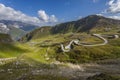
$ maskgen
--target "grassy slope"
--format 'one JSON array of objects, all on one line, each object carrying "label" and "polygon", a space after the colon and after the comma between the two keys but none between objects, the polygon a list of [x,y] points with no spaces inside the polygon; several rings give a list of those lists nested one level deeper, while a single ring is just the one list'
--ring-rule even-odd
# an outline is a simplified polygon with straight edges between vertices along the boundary
[{"label": "grassy slope", "polygon": [[49,36],[51,34],[50,29],[51,31],[51,27],[49,26],[44,26],[46,27],[42,27],[34,30],[22,37],[19,41],[23,42],[27,42],[31,40],[32,39],[43,38],[41,37]]},{"label": "grassy slope", "polygon": [[13,42],[13,41],[9,35],[7,34],[0,34],[0,58],[6,58],[11,57],[15,57],[21,54],[22,53],[27,51],[24,49],[22,49],[22,46],[20,47],[17,42],[16,44],[14,43]]},{"label": "grassy slope", "polygon": [[[60,44],[63,43],[65,45],[66,45],[72,40],[77,38],[81,38],[81,42],[85,42],[94,44],[103,42],[101,40],[95,37],[93,37],[85,33],[78,34],[67,33],[69,34],[65,34],[49,35],[49,36],[36,39],[33,39],[29,42],[25,43],[20,43],[22,44],[17,43],[13,45],[4,44],[0,45],[0,57],[9,57],[20,56],[18,57],[23,58],[29,61],[34,61],[44,63],[48,63],[57,60],[64,62],[71,62],[76,63],[87,62],[100,60],[114,58],[119,58],[120,56],[120,47],[119,43],[120,39],[109,39],[109,43],[108,44],[104,46],[92,47],[86,47],[78,46],[74,45],[74,47],[71,51],[67,53],[63,53],[60,48]],[[49,60],[46,59],[49,58]]]},{"label": "grassy slope", "polygon": [[[75,44],[73,50],[69,51],[71,52],[65,53],[58,51],[60,50],[56,51],[59,52],[55,54],[57,54],[56,57],[57,55],[56,59],[61,61],[66,62],[66,61],[68,62],[79,63],[95,61],[107,59],[116,58],[120,58],[120,46],[119,48],[120,44],[119,46],[120,39],[109,39],[109,43],[108,44],[104,46],[93,47],[89,47],[77,46]],[[85,40],[87,39],[83,39],[84,41],[90,43],[90,42],[94,43],[98,43],[102,41],[91,37],[88,38],[90,39]]]},{"label": "grassy slope", "polygon": [[[72,49],[71,51],[67,53],[63,53],[60,48],[60,44],[63,43],[65,45],[67,45],[71,40],[76,38],[77,37],[83,37],[83,39],[81,39],[81,42],[85,42],[94,44],[97,43],[101,43],[102,41],[97,38],[91,36],[86,34],[87,33],[78,34],[74,34],[74,35],[71,33],[67,33],[69,34],[61,35],[63,34],[51,35],[53,36],[49,35],[48,37],[45,37],[37,39],[32,39],[30,42],[26,43],[26,44],[31,52],[23,54],[23,55],[32,60],[33,60],[44,63],[48,63],[54,61],[56,60],[54,59],[64,62],[68,62],[79,63],[95,61],[114,58],[119,58],[120,56],[120,48],[118,43],[120,42],[120,39],[109,39],[109,43],[108,44],[104,46],[92,47],[86,47],[78,46],[74,45],[73,51]],[[45,55],[48,54],[47,58],[51,58],[48,60],[47,61]]]},{"label": "grassy slope", "polygon": [[20,46],[17,44],[10,44],[6,43],[8,44],[2,43],[0,43],[0,58],[5,58],[12,57],[16,57],[20,55],[25,52],[27,52],[27,50],[22,48],[22,46]]}]

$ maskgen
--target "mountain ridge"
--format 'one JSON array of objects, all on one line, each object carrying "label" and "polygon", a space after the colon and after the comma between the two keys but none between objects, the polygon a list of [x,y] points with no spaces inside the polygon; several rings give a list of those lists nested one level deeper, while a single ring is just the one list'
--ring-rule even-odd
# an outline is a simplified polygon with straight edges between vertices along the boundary
[{"label": "mountain ridge", "polygon": [[[53,33],[64,33],[69,32],[70,29],[72,32],[85,32],[90,30],[95,27],[101,27],[105,25],[106,28],[110,26],[111,26],[111,24],[117,25],[117,27],[120,23],[120,20],[117,20],[105,17],[96,15],[90,15],[86,17],[76,21],[68,22],[57,25],[53,28]],[[59,31],[60,30],[62,31]]]},{"label": "mountain ridge", "polygon": [[[83,32],[88,33],[92,33],[105,32],[109,31],[111,32],[113,30],[119,30],[120,28],[120,20],[110,19],[112,18],[108,18],[101,16],[95,15],[91,15],[89,16],[88,16],[79,20],[75,21],[68,22],[59,24],[56,25],[51,27],[50,29],[49,27],[49,34],[53,35],[54,34],[60,34],[73,33],[77,33],[81,32],[81,33]],[[41,27],[36,30],[40,33],[38,34],[41,34],[39,30],[45,27]],[[34,31],[33,29],[33,31],[27,34],[28,35],[32,35],[30,34],[34,32]],[[40,38],[39,36],[41,35],[37,35],[38,38]],[[32,38],[33,37],[35,36],[31,36],[31,40]],[[26,38],[22,39],[24,38],[21,39],[23,40]]]}]

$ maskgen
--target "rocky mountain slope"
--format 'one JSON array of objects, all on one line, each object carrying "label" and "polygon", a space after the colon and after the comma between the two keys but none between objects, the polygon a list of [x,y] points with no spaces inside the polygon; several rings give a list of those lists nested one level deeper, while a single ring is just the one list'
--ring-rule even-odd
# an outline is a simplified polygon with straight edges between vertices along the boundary
[{"label": "rocky mountain slope", "polygon": [[[44,35],[45,36],[44,34],[48,34],[48,33],[52,35],[54,34],[58,34],[73,33],[77,33],[81,32],[90,33],[94,33],[109,32],[119,32],[120,28],[120,20],[116,20],[109,18],[108,18],[101,16],[93,15],[89,15],[91,16],[88,16],[79,20],[70,22],[62,23],[52,27],[46,27],[45,26],[45,30],[43,30],[44,28],[44,27],[39,28],[29,33],[20,40],[23,41],[28,41],[26,40],[30,41],[28,40],[33,39],[33,37],[39,38]],[[42,33],[41,30],[42,30],[44,31]]]},{"label": "rocky mountain slope", "polygon": [[90,31],[91,32],[96,30],[97,29],[100,31],[106,30],[107,28],[111,30],[115,28],[120,28],[120,20],[116,20],[109,18],[108,18],[101,16],[95,15],[92,15],[88,16],[77,21],[74,21],[65,23],[59,24],[52,28],[52,32],[55,33],[61,33],[76,32],[86,32]]}]

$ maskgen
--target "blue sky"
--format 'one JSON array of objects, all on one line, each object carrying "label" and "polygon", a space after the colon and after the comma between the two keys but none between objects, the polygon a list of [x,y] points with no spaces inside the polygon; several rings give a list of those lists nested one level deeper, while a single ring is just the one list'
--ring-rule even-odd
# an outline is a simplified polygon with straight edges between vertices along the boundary
[{"label": "blue sky", "polygon": [[[112,9],[110,13],[109,10],[112,6],[114,6],[113,4],[120,2],[120,0],[4,0],[0,0],[0,3],[4,5],[4,8],[9,7],[13,9],[15,10],[13,11],[20,11],[21,13],[26,15],[27,16],[31,17],[30,19],[32,19],[32,17],[38,18],[40,19],[43,24],[57,23],[62,22],[70,21],[79,19],[79,18],[94,14],[99,14],[107,16],[116,16],[116,15],[119,16],[119,15],[118,13],[113,15],[112,11]],[[108,4],[111,2],[109,1],[113,1],[112,4]],[[38,22],[39,24],[39,22],[36,18],[36,22]],[[14,19],[17,20],[19,19]],[[11,19],[10,17],[9,19]],[[42,21],[43,19],[43,23]],[[30,22],[29,20],[28,22]]]}]

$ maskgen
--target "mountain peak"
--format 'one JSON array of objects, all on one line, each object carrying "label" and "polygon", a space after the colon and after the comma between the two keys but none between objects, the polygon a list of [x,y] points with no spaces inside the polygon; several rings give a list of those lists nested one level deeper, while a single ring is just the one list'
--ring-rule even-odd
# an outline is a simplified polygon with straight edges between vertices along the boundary
[{"label": "mountain peak", "polygon": [[61,35],[61,33],[63,34],[71,32],[73,33],[84,32],[89,33],[87,32],[91,33],[106,32],[109,27],[109,30],[118,30],[119,27],[120,29],[120,20],[116,20],[104,17],[104,16],[95,15],[91,15],[89,16],[88,16],[79,20],[75,21],[68,22],[59,24],[55,26],[51,27],[42,27],[38,29],[37,29],[32,32],[28,34],[23,38],[22,39],[21,41],[24,41],[25,38],[25,41],[28,41],[32,39],[37,38],[51,34],[55,34],[60,33]]},{"label": "mountain peak", "polygon": [[97,15],[90,15],[86,17],[79,20],[65,23],[63,23],[59,25],[57,25],[52,29],[54,33],[61,33],[76,32],[84,32],[88,31],[86,32],[91,31],[96,28],[97,30],[97,28],[101,28],[105,27],[103,28],[110,27],[114,27],[112,26],[118,27],[120,23],[120,20],[110,19],[112,18],[107,18],[103,16]]},{"label": "mountain peak", "polygon": [[[98,19],[96,20],[103,19],[108,19],[104,16],[98,15],[90,15],[82,19]],[[81,19],[80,18],[80,20],[81,20]]]}]

